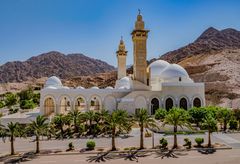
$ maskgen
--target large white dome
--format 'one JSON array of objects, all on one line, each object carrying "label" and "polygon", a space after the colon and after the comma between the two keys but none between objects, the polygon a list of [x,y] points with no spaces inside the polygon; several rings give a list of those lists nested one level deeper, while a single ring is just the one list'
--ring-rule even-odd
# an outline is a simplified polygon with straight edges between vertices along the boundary
[{"label": "large white dome", "polygon": [[189,76],[187,72],[184,68],[179,65],[175,64],[171,64],[168,66],[161,72],[160,77],[164,79],[176,78],[181,77],[189,78]]},{"label": "large white dome", "polygon": [[63,86],[61,81],[58,77],[54,76],[53,76],[49,78],[48,78],[46,82],[45,81],[45,86],[46,88],[51,86],[52,87],[58,87],[56,88],[61,87]]}]

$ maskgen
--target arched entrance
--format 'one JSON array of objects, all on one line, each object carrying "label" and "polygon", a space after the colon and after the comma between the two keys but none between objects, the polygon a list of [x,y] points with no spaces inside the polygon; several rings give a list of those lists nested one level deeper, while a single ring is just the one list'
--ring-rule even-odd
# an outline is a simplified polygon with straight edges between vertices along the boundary
[{"label": "arched entrance", "polygon": [[81,111],[86,109],[86,102],[84,98],[80,96],[81,97],[78,97],[75,101],[75,110]]},{"label": "arched entrance", "polygon": [[71,109],[70,99],[66,96],[62,96],[64,97],[61,97],[60,102],[60,113],[64,114],[69,112]]},{"label": "arched entrance", "polygon": [[90,110],[99,111],[101,108],[101,99],[97,96],[93,96],[90,101]]},{"label": "arched entrance", "polygon": [[165,108],[168,112],[171,108],[172,110],[173,105],[173,101],[172,98],[167,98],[165,104]]},{"label": "arched entrance", "polygon": [[188,103],[186,98],[181,98],[180,100],[179,107],[186,110],[188,109]]},{"label": "arched entrance", "polygon": [[54,114],[55,108],[55,104],[53,98],[49,97],[45,99],[44,104],[44,115],[47,116],[51,116],[49,115]]},{"label": "arched entrance", "polygon": [[201,100],[198,98],[194,98],[193,102],[193,106],[196,107],[201,107]]},{"label": "arched entrance", "polygon": [[151,101],[151,113],[153,116],[158,108],[159,110],[159,100],[157,98],[153,98]]}]

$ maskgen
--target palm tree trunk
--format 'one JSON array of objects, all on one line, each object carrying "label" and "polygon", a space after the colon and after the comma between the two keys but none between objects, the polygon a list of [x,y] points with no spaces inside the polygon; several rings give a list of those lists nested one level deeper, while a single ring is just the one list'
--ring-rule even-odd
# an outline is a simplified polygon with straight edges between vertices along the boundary
[{"label": "palm tree trunk", "polygon": [[40,152],[39,147],[39,136],[36,136],[36,153],[39,153]]},{"label": "palm tree trunk", "polygon": [[240,129],[240,119],[238,125],[239,127],[239,131]]},{"label": "palm tree trunk", "polygon": [[208,132],[208,147],[211,147],[211,134],[209,129]]},{"label": "palm tree trunk", "polygon": [[222,130],[226,131],[227,127],[227,123],[228,122],[224,121],[224,129]]},{"label": "palm tree trunk", "polygon": [[112,131],[112,151],[115,151],[116,150],[115,139],[115,128],[113,128]]},{"label": "palm tree trunk", "polygon": [[174,126],[174,142],[173,149],[174,149],[178,147],[177,142],[177,133],[176,135],[177,131],[177,126]]},{"label": "palm tree trunk", "polygon": [[144,149],[144,145],[143,136],[143,132],[144,130],[143,125],[140,125],[140,149]]},{"label": "palm tree trunk", "polygon": [[92,133],[92,120],[90,120],[89,125],[90,131],[89,132],[91,136]]},{"label": "palm tree trunk", "polygon": [[14,149],[14,138],[12,134],[10,139],[11,145],[11,155],[14,155],[15,154]]}]

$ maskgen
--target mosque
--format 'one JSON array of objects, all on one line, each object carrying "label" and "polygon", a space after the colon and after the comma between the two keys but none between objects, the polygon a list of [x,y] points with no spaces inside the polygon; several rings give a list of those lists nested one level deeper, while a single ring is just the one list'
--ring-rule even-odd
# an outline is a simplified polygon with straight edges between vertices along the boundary
[{"label": "mosque", "polygon": [[44,87],[41,91],[40,106],[40,115],[50,116],[62,113],[64,114],[72,110],[87,111],[91,110],[98,111],[102,109],[113,111],[117,109],[122,109],[126,110],[130,113],[135,113],[138,109],[143,108],[148,110],[149,114],[153,115],[158,108],[163,108],[167,110],[171,109],[173,107],[179,107],[187,110],[195,106],[200,107],[205,105],[204,83],[195,83],[189,76],[186,70],[178,64],[171,64],[162,60],[158,60],[152,63],[148,67],[147,62],[147,41],[149,30],[145,29],[145,24],[141,14],[139,13],[136,20],[134,29],[131,34],[133,43],[133,74],[126,76],[126,61],[127,53],[124,42],[121,38],[118,50],[116,53],[118,64],[118,79],[116,82],[115,87],[107,87],[104,89],[100,89],[96,86],[89,88],[85,88],[81,86],[74,88],[70,88],[62,85],[61,80],[55,76],[50,77],[46,82]]}]

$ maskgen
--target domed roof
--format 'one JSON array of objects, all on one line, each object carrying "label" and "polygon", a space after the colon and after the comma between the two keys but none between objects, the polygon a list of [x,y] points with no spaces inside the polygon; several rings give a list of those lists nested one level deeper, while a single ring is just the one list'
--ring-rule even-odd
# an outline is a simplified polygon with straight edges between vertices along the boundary
[{"label": "domed roof", "polygon": [[164,79],[166,79],[178,77],[184,77],[189,78],[189,76],[187,72],[184,68],[179,65],[175,64],[171,64],[168,66],[161,72],[160,77]]},{"label": "domed roof", "polygon": [[98,89],[100,88],[96,86],[92,86],[94,87],[91,87],[91,89]]},{"label": "domed roof", "polygon": [[115,88],[120,89],[120,88],[123,89],[123,88],[126,89],[130,89],[132,85],[132,81],[130,77],[124,77],[122,78],[118,80],[117,80]]},{"label": "domed roof", "polygon": [[80,86],[78,86],[77,89],[86,89],[84,87]]},{"label": "domed roof", "polygon": [[109,86],[104,89],[113,89],[113,87]]},{"label": "domed roof", "polygon": [[152,70],[151,71],[151,76],[155,76],[160,75],[163,70],[170,65],[169,63],[163,60],[157,60],[153,62],[149,65],[148,69]]},{"label": "domed roof", "polygon": [[54,87],[62,87],[63,86],[61,81],[58,77],[54,76],[53,76],[49,78],[48,78],[46,82],[45,83],[45,87],[53,86]]},{"label": "domed roof", "polygon": [[57,88],[53,86],[50,86],[46,87],[46,89],[57,89]]}]

